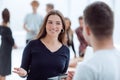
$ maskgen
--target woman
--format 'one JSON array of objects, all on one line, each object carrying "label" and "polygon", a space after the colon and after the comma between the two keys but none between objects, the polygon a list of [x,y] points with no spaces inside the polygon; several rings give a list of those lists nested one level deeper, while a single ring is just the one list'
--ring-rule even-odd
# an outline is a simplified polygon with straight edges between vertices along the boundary
[{"label": "woman", "polygon": [[73,32],[71,28],[71,22],[69,18],[65,17],[66,30],[66,37],[65,38],[66,44],[69,48],[71,46],[74,53],[74,57],[76,58],[76,52],[74,47],[73,38]]},{"label": "woman", "polygon": [[5,77],[10,74],[11,74],[11,57],[12,47],[17,48],[14,42],[14,39],[13,39],[11,30],[8,26],[9,21],[10,23],[10,14],[8,10],[8,9],[5,8],[2,13],[2,17],[3,21],[2,20],[2,25],[0,25],[0,31],[1,39],[2,43],[1,41],[0,52],[0,80],[5,80]]},{"label": "woman", "polygon": [[48,13],[45,18],[43,24],[39,33],[36,40],[33,40],[29,42],[29,43],[26,47],[23,53],[22,64],[21,63],[21,68],[14,68],[14,72],[18,74],[18,75],[23,77],[26,76],[27,76],[27,80],[46,80],[51,77],[58,76],[65,73],[67,70],[69,62],[69,49],[64,45],[62,44],[64,43],[65,27],[64,17],[62,15],[59,11],[53,10]]}]

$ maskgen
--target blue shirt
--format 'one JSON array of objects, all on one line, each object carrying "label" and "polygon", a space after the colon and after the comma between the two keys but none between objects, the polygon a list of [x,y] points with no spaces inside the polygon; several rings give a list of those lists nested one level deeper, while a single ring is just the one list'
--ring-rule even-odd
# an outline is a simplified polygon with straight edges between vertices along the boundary
[{"label": "blue shirt", "polygon": [[27,28],[31,31],[33,32],[27,32],[27,36],[26,34],[27,39],[31,39],[30,40],[35,38],[39,31],[41,27],[43,21],[43,17],[40,15],[36,13],[37,14],[31,13],[29,14],[27,14],[24,20],[24,22]]},{"label": "blue shirt", "polygon": [[66,72],[68,68],[70,53],[69,55],[69,49],[64,45],[56,51],[55,52],[51,52],[39,39],[36,40],[30,41],[28,45],[26,47],[23,53],[22,63],[21,67],[25,69],[28,73],[28,75],[27,80],[47,80],[47,78],[60,75]]}]

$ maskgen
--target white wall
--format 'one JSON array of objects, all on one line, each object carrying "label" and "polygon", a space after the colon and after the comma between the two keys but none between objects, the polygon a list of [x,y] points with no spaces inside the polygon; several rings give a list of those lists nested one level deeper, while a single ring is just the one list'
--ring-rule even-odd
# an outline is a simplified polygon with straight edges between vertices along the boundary
[{"label": "white wall", "polygon": [[[114,41],[116,44],[120,45],[120,0],[115,0],[115,5],[114,3],[115,7],[114,5],[115,9],[114,10],[115,24],[114,35]],[[120,46],[119,46],[119,47],[120,47]]]},{"label": "white wall", "polygon": [[[87,5],[97,0],[39,0],[40,4],[40,6],[38,10],[38,12],[44,16],[46,15],[45,9],[46,3],[53,3],[55,5],[55,9],[57,9],[61,11],[64,15],[65,16],[70,18],[72,22],[72,29],[76,29],[78,26],[78,17],[82,15],[83,15],[83,11]],[[26,14],[30,12],[31,12],[31,8],[30,3],[32,0],[0,0],[0,14],[3,9],[3,8],[7,7],[10,10],[11,14],[11,26],[10,26],[14,31],[23,30],[22,25],[23,27],[23,20]],[[116,44],[120,44],[120,35],[119,37],[120,33],[120,26],[119,28],[120,24],[119,20],[120,18],[120,4],[119,6],[120,0],[100,0],[98,1],[103,1],[107,3],[112,9],[114,12],[115,22],[114,37],[114,41]],[[1,22],[1,18],[0,16],[0,20]]]},{"label": "white wall", "polygon": [[[13,1],[9,0],[2,0],[0,3],[1,4],[2,4],[0,7],[0,14],[4,8],[8,8],[10,10],[11,16],[11,23],[10,21],[11,26],[10,27],[14,30],[22,30],[23,22],[24,18],[26,14],[32,11],[31,6],[30,4],[32,0],[11,0]],[[69,14],[68,7],[66,6],[68,6],[67,2],[69,1],[65,0],[67,1],[61,0],[48,0],[50,1],[46,0],[39,0],[40,4],[39,9],[38,7],[38,12],[43,16],[47,15],[46,14],[45,9],[47,3],[53,3],[55,5],[55,9],[56,9],[60,10],[63,14],[64,16],[68,16]],[[1,17],[0,20],[1,22]]]}]

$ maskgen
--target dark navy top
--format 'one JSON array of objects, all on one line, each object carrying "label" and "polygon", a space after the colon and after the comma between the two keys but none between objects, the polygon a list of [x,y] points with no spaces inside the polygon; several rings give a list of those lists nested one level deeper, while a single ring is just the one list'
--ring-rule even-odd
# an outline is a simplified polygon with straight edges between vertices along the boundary
[{"label": "dark navy top", "polygon": [[11,74],[11,58],[12,48],[14,44],[14,40],[12,34],[12,32],[10,28],[6,26],[2,26],[1,24],[0,29],[1,42],[0,49],[0,75],[5,76]]},{"label": "dark navy top", "polygon": [[23,54],[22,62],[21,67],[25,69],[28,73],[27,80],[47,80],[47,78],[57,76],[63,74],[67,71],[69,63],[70,54],[69,53],[69,49],[64,45],[60,46],[62,47],[60,48],[56,51],[55,52],[51,52],[39,39],[31,41],[30,41],[26,47],[25,48]]}]

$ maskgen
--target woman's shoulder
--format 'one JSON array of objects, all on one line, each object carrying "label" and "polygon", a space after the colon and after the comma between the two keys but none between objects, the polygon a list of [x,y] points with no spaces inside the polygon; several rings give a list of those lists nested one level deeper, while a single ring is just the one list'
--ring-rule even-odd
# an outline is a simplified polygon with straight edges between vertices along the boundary
[{"label": "woman's shoulder", "polygon": [[38,41],[39,40],[36,39],[29,41],[26,46],[27,47],[32,47],[37,46],[35,47],[39,46]]},{"label": "woman's shoulder", "polygon": [[34,39],[29,42],[30,43],[38,43],[38,39]]},{"label": "woman's shoulder", "polygon": [[6,29],[10,29],[10,27],[2,25],[0,25],[0,27]]},{"label": "woman's shoulder", "polygon": [[63,47],[62,51],[63,51],[65,56],[69,58],[70,54],[70,52],[69,48],[65,45],[63,45]]},{"label": "woman's shoulder", "polygon": [[32,45],[39,45],[40,44],[40,40],[38,39],[34,39],[30,41],[29,44]]},{"label": "woman's shoulder", "polygon": [[67,45],[63,44],[62,45],[65,49],[69,49]]},{"label": "woman's shoulder", "polygon": [[9,27],[0,25],[0,29],[6,33],[11,33],[11,29]]},{"label": "woman's shoulder", "polygon": [[67,46],[63,44],[63,50],[69,52],[69,50],[68,46]]}]

